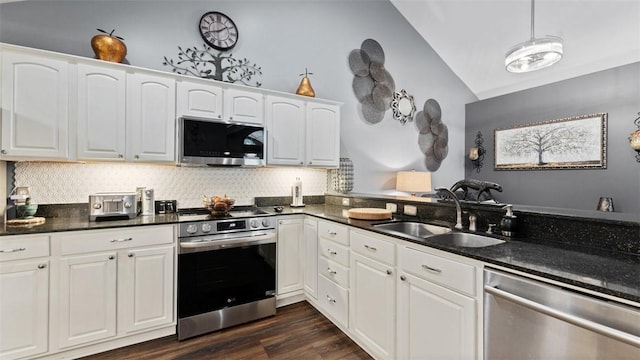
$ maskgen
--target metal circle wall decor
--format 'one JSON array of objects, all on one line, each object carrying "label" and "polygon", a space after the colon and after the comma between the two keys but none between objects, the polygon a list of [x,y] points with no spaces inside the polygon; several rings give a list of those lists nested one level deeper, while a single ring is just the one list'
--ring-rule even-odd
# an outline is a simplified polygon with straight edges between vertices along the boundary
[{"label": "metal circle wall decor", "polygon": [[448,127],[442,122],[441,115],[441,108],[437,101],[433,99],[428,99],[423,106],[423,111],[417,112],[415,121],[416,127],[419,132],[418,143],[422,152],[424,153],[426,158],[425,162],[426,166],[429,171],[436,171],[448,154]]},{"label": "metal circle wall decor", "polygon": [[393,99],[391,102],[391,107],[393,114],[394,119],[400,121],[404,125],[408,121],[412,121],[415,114],[416,110],[415,104],[413,96],[410,95],[403,89],[393,94]]},{"label": "metal circle wall decor", "polygon": [[366,121],[372,124],[380,122],[384,117],[385,112],[390,109],[393,95],[395,91],[395,83],[390,73],[384,68],[385,54],[380,44],[376,41],[372,39],[367,39],[362,42],[360,49],[355,49],[350,52],[348,60],[350,68],[354,76],[352,87],[358,101],[361,105],[361,111],[363,116]]}]

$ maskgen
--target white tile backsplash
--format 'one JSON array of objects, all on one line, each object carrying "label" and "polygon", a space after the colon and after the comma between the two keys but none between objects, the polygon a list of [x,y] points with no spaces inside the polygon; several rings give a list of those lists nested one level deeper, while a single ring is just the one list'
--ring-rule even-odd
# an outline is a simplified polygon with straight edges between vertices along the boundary
[{"label": "white tile backsplash", "polygon": [[303,183],[303,195],[323,195],[327,190],[327,169],[295,168],[219,168],[181,167],[166,165],[65,163],[43,162],[17,162],[15,166],[15,177],[14,186],[29,186],[33,203],[48,204],[77,203],[87,202],[89,194],[100,192],[127,191],[132,192],[138,187],[154,188],[155,198],[165,200],[176,199],[180,208],[202,206],[202,196],[225,195],[235,198],[238,205],[247,205],[254,204],[254,197],[283,196],[291,196],[291,184],[300,176]]}]

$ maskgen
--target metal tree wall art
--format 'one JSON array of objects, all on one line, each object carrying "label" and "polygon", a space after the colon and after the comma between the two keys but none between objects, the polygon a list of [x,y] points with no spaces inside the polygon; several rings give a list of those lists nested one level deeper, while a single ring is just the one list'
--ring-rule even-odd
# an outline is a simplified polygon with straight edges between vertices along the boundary
[{"label": "metal tree wall art", "polygon": [[179,46],[178,60],[168,59],[165,55],[163,65],[173,67],[172,72],[184,75],[190,75],[210,79],[235,83],[241,83],[245,85],[259,87],[263,84],[259,81],[253,78],[262,74],[261,67],[245,58],[240,60],[233,57],[232,54],[225,54],[216,51],[205,44],[203,50],[196,47],[183,49]]}]

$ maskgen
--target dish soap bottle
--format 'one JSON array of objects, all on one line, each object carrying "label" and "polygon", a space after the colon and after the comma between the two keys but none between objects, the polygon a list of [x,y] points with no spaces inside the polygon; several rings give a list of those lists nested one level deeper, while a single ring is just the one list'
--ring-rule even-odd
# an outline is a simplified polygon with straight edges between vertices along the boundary
[{"label": "dish soap bottle", "polygon": [[501,223],[500,223],[502,235],[512,237],[516,235],[517,223],[516,224],[517,218],[513,213],[512,205],[509,204],[502,208],[506,210],[506,214],[502,216]]}]

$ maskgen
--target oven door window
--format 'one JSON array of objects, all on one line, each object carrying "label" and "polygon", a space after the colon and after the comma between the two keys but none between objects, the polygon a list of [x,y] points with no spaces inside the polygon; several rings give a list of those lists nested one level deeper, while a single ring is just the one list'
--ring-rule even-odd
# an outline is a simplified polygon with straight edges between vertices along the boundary
[{"label": "oven door window", "polygon": [[276,271],[275,267],[276,255],[276,244],[265,244],[243,247],[184,254],[179,255],[178,268],[178,317],[183,318],[271,297],[275,296],[275,287]]}]

